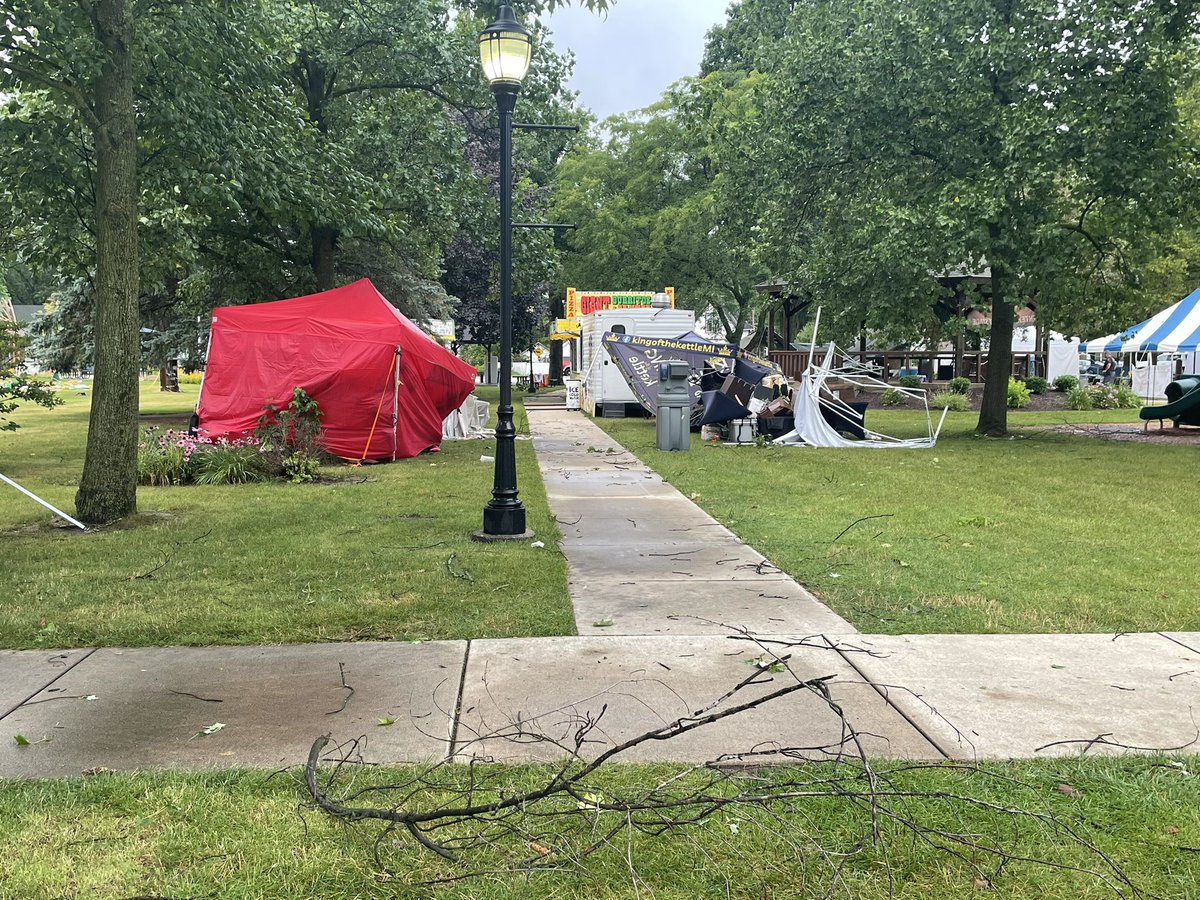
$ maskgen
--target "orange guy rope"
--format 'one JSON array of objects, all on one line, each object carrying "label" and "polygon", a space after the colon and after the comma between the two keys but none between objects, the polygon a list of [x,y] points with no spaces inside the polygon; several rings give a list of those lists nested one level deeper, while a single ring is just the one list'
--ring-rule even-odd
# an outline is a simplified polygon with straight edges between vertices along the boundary
[{"label": "orange guy rope", "polygon": [[387,374],[387,379],[384,390],[381,394],[377,409],[368,439],[359,462],[360,463],[366,458],[377,424],[381,412],[382,406],[386,393],[386,386],[391,377],[396,364],[397,355],[393,353],[392,361]]}]

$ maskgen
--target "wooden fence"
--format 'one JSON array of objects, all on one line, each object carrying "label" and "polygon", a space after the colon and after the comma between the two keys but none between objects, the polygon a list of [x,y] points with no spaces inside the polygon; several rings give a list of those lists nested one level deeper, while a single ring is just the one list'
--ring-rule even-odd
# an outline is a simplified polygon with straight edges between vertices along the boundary
[{"label": "wooden fence", "polygon": [[[834,361],[840,365],[847,357],[875,369],[881,378],[891,379],[906,372],[924,375],[928,381],[946,381],[961,374],[979,384],[986,378],[987,364],[987,353],[982,351],[965,351],[958,355],[952,351],[939,353],[914,351],[852,351]],[[789,378],[798,379],[809,365],[810,350],[770,350],[769,356]],[[1019,352],[1013,354],[1012,374],[1022,376],[1037,374],[1044,376],[1046,369],[1046,354],[1039,352]],[[818,360],[823,359],[825,350],[817,348],[816,353]]]}]

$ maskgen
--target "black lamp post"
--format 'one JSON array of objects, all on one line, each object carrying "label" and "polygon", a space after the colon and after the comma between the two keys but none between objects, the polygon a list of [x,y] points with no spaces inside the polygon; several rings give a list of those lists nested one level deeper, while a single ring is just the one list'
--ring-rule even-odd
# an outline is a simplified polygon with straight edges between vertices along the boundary
[{"label": "black lamp post", "polygon": [[512,301],[511,280],[512,256],[512,133],[515,102],[530,63],[531,43],[530,33],[517,22],[508,4],[501,4],[497,19],[480,34],[481,65],[497,100],[500,130],[500,299],[501,303],[500,362],[500,402],[496,432],[496,452],[492,498],[484,508],[482,531],[474,533],[477,539],[485,541],[529,538],[533,533],[526,530],[526,511],[518,496],[515,457],[515,433],[511,386],[512,366]]}]

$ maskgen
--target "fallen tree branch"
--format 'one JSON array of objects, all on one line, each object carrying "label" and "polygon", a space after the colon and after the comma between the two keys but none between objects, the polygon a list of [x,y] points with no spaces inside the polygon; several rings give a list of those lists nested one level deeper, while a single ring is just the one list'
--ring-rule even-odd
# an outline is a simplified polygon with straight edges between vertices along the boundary
[{"label": "fallen tree branch", "polygon": [[[988,799],[993,790],[985,784],[976,796],[958,785],[977,778],[1037,797],[1037,787],[966,764],[897,763],[880,772],[863,745],[868,733],[857,730],[834,695],[835,676],[800,677],[790,651],[835,650],[803,638],[781,648],[774,639],[757,639],[762,653],[752,671],[714,699],[621,741],[604,737],[609,702],[589,711],[575,704],[532,717],[517,714],[495,729],[473,729],[474,738],[455,747],[460,760],[472,746],[485,751],[494,743],[539,747],[560,753],[562,758],[537,770],[533,784],[518,782],[507,767],[442,761],[418,767],[393,784],[360,785],[361,738],[332,747],[328,733],[313,742],[303,772],[304,783],[315,807],[346,822],[381,823],[373,848],[377,866],[391,872],[385,856],[405,852],[397,837],[408,834],[411,849],[431,853],[455,868],[452,872],[437,871],[427,884],[447,883],[481,875],[559,868],[582,872],[586,859],[606,849],[623,857],[636,884],[640,883],[633,836],[693,835],[719,815],[729,813],[703,832],[708,840],[736,822],[795,847],[790,859],[806,857],[823,865],[831,893],[842,883],[846,866],[858,855],[877,851],[889,873],[888,843],[901,836],[957,860],[985,889],[994,886],[1011,864],[1030,865],[1071,872],[1106,885],[1117,896],[1136,896],[1138,892],[1114,860],[1087,839],[1079,824],[1050,810]],[[801,693],[809,694],[834,716],[835,734],[803,745],[754,744],[754,736],[703,764],[677,768],[650,785],[629,786],[627,779],[603,777],[614,762],[739,715],[764,708]],[[1085,859],[1038,858],[1005,846],[1002,834],[1017,836],[1036,827],[1050,839],[1082,849]],[[847,821],[862,825],[838,838],[795,832],[796,823],[809,821],[809,806],[841,803]],[[922,789],[921,772],[956,772],[955,790]],[[753,642],[754,636],[740,629],[734,639]],[[730,843],[731,858],[746,851]],[[602,700],[599,693],[576,704]]]},{"label": "fallen tree branch", "polygon": [[449,573],[452,577],[470,582],[474,580],[470,573],[465,569],[460,567],[459,571],[455,571],[454,565],[454,561],[456,557],[456,553],[451,553],[447,560],[446,565]]}]

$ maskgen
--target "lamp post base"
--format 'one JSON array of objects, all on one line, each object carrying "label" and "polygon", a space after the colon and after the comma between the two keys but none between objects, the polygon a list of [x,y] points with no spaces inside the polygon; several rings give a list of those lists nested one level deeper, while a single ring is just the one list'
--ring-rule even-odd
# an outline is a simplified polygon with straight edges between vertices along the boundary
[{"label": "lamp post base", "polygon": [[521,533],[509,534],[491,534],[483,530],[471,534],[472,540],[483,543],[530,540],[535,537],[535,532],[528,530]]},{"label": "lamp post base", "polygon": [[472,533],[472,540],[483,543],[487,543],[508,541],[529,540],[535,537],[535,532],[529,530],[516,534],[490,534],[483,530]]},{"label": "lamp post base", "polygon": [[483,529],[472,534],[472,539],[483,542],[491,542],[511,540],[525,540],[534,537],[534,532],[526,529],[526,511],[523,505],[505,508],[488,506],[483,507]]}]

